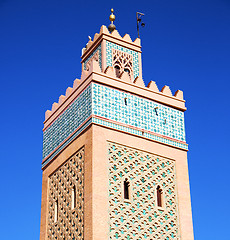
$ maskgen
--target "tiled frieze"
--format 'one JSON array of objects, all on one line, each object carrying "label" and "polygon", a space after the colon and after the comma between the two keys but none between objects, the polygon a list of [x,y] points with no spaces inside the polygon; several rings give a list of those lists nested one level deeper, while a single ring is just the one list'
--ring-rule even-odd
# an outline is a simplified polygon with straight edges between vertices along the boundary
[{"label": "tiled frieze", "polygon": [[59,117],[44,131],[43,136],[43,158],[45,158],[57,147],[65,140],[80,126],[91,116],[92,110],[91,84],[80,94],[77,98]]},{"label": "tiled frieze", "polygon": [[[111,120],[117,124],[121,123],[138,129],[137,134],[143,134],[139,133],[141,129],[167,137],[172,139],[165,139],[164,142],[170,144],[175,139],[180,141],[185,142],[184,115],[182,111],[177,110],[163,105],[150,100],[145,99],[129,93],[118,90],[102,85],[97,84],[93,84],[93,90],[92,88],[93,96],[92,102],[93,106],[93,114],[100,117]],[[150,134],[144,133],[147,138],[155,139]],[[160,137],[158,135],[158,139],[162,141]]]},{"label": "tiled frieze", "polygon": [[132,62],[133,60],[132,66],[133,64],[133,68],[134,80],[138,75],[139,77],[139,63],[138,52],[132,50],[121,46],[111,42],[107,41],[106,42],[106,66],[112,66],[113,62],[113,49],[118,50],[125,53],[132,55]]},{"label": "tiled frieze", "polygon": [[[47,239],[53,240],[56,239],[76,239],[83,240],[84,238],[84,173],[84,147],[76,153],[59,168],[49,177],[48,198],[48,218]],[[73,194],[75,195],[73,199]]]},{"label": "tiled frieze", "polygon": [[[139,240],[148,239],[159,239],[163,240],[180,239],[178,217],[178,209],[176,184],[175,161],[139,150],[113,143],[108,143],[108,150],[109,172],[109,235],[108,239],[112,240],[117,239]],[[125,201],[122,191],[124,180],[128,180],[130,184],[130,199]],[[162,190],[163,202],[163,207],[158,207],[156,193],[156,189],[159,185]]]},{"label": "tiled frieze", "polygon": [[101,43],[93,52],[84,62],[83,64],[84,68],[84,70],[87,70],[88,72],[90,64],[92,60],[95,60],[99,62],[99,66],[100,66],[102,70],[102,58],[101,47]]},{"label": "tiled frieze", "polygon": [[128,93],[105,86],[94,83],[87,87],[67,109],[49,126],[44,130],[43,137],[43,159],[50,155],[43,166],[46,164],[85,129],[89,124],[94,123],[109,127],[118,130],[141,136],[180,148],[186,149],[188,148],[185,142],[184,117],[183,112],[137,96],[133,94]]},{"label": "tiled frieze", "polygon": [[104,119],[96,118],[98,117],[93,117],[91,122],[101,125],[118,130],[129,133],[134,134],[140,136],[146,137],[146,138],[150,139],[163,143],[170,145],[187,150],[188,149],[188,145],[177,141],[161,137],[154,134],[144,132],[140,130],[118,124],[114,123]]}]

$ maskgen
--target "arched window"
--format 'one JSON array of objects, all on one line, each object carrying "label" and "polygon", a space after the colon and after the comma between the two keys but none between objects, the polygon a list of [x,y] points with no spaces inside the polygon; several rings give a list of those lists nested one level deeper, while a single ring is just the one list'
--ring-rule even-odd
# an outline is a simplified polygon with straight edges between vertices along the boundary
[{"label": "arched window", "polygon": [[72,204],[71,205],[72,209],[76,208],[76,186],[74,186],[72,190]]},{"label": "arched window", "polygon": [[163,207],[162,195],[162,191],[160,187],[161,186],[157,186],[157,206],[159,207]]},{"label": "arched window", "polygon": [[123,70],[129,74],[130,77],[130,70],[127,68],[126,68]]},{"label": "arched window", "polygon": [[118,77],[120,76],[120,68],[117,64],[114,68],[115,68],[115,72],[117,78]]},{"label": "arched window", "polygon": [[[114,49],[112,49],[112,54],[113,58],[112,61],[112,65],[115,69],[116,73],[116,76],[119,77],[123,72],[127,72],[129,76],[129,77],[133,79],[133,58],[132,54],[129,54],[124,52],[120,50]],[[115,68],[119,67],[119,71]]]},{"label": "arched window", "polygon": [[129,200],[130,198],[130,184],[127,179],[124,181],[124,199],[125,199]]}]

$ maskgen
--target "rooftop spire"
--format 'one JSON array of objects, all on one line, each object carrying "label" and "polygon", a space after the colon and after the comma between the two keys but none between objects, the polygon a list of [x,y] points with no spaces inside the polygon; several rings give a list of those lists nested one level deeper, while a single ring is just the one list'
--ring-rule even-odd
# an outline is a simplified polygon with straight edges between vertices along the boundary
[{"label": "rooftop spire", "polygon": [[109,18],[111,22],[111,23],[108,27],[108,28],[111,34],[116,28],[116,27],[113,23],[115,20],[115,15],[113,13],[114,11],[112,7],[111,12],[111,14]]}]

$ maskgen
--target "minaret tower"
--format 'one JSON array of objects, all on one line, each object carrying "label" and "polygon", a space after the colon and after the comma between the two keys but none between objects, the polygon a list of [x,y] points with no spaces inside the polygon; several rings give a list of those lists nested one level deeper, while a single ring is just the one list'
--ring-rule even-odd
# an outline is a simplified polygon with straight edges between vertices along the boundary
[{"label": "minaret tower", "polygon": [[120,36],[113,23],[115,17],[112,11],[110,18],[112,22],[109,28],[102,26],[99,33],[95,34],[94,38],[89,40],[82,52],[82,73],[81,78],[75,80],[72,87],[67,88],[65,95],[60,95],[58,103],[53,104],[51,111],[46,111],[43,131],[44,135],[43,141],[41,226],[40,240],[58,239],[73,240],[120,240],[149,240],[156,239],[169,240],[174,239],[193,240],[193,232],[189,184],[187,158],[188,146],[185,139],[184,113],[186,109],[182,91],[179,90],[173,95],[169,87],[165,85],[160,92],[157,85],[151,80],[146,88],[142,76],[141,51],[140,38],[132,41],[129,35]]}]

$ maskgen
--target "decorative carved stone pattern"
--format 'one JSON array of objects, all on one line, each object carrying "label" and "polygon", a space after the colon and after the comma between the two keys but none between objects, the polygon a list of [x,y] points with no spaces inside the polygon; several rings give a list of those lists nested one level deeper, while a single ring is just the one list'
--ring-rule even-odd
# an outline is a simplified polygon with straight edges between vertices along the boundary
[{"label": "decorative carved stone pattern", "polygon": [[112,49],[112,57],[113,67],[119,66],[120,70],[120,73],[124,72],[126,68],[127,69],[129,70],[129,75],[133,80],[133,57],[132,55],[116,49]]},{"label": "decorative carved stone pattern", "polygon": [[[110,226],[109,239],[120,239],[124,240],[129,239],[142,240],[159,239],[163,240],[180,239],[178,218],[176,186],[175,165],[175,161],[149,153],[113,143],[109,143],[108,149],[109,159],[109,212]],[[123,193],[123,184],[126,178],[129,180],[130,186],[130,200],[124,200]],[[156,190],[157,186],[161,187],[163,194],[163,207],[159,208],[157,205]]]},{"label": "decorative carved stone pattern", "polygon": [[89,60],[86,64],[86,70],[89,71],[90,67],[92,61],[95,60],[98,62],[99,62],[99,50],[97,50],[94,54]]},{"label": "decorative carved stone pattern", "polygon": [[[84,228],[83,223],[83,212],[84,198],[83,194],[84,182],[84,147],[76,153],[50,176],[49,181],[49,189],[48,212],[48,239],[64,239],[66,240],[71,239],[79,240],[84,238],[83,232]],[[72,191],[75,185],[76,191],[76,207],[72,210]],[[55,223],[55,204],[57,200],[57,220]]]}]

